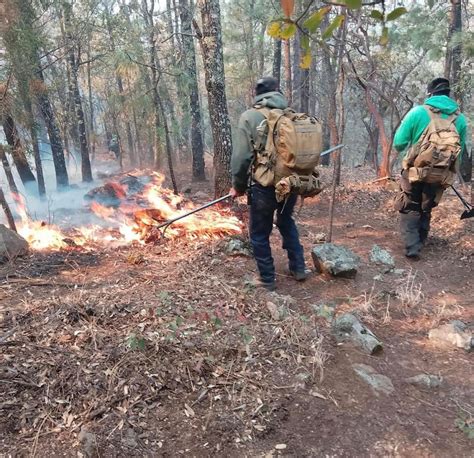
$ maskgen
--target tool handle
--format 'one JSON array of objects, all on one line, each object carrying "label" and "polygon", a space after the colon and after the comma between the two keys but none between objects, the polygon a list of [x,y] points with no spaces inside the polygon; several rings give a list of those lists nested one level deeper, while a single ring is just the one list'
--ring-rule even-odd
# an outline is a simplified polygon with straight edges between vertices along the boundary
[{"label": "tool handle", "polygon": [[186,213],[178,216],[172,219],[166,221],[162,223],[155,227],[159,228],[167,226],[177,221],[193,214],[209,207],[225,200],[231,197],[232,197],[230,193],[229,194],[214,200],[197,208],[193,209],[193,210]]},{"label": "tool handle", "polygon": [[472,210],[473,207],[467,203],[467,202],[459,192],[453,185],[450,185],[453,190],[461,201],[467,210]]}]

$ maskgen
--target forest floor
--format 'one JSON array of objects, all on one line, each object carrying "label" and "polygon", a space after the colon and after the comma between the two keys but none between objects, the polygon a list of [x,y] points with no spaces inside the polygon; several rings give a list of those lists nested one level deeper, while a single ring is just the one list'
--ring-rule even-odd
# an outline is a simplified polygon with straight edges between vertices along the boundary
[{"label": "forest floor", "polygon": [[[337,279],[314,273],[303,283],[295,283],[287,274],[285,258],[277,232],[272,237],[278,276],[277,294],[256,290],[245,281],[256,272],[252,258],[227,255],[226,240],[202,241],[167,240],[158,245],[50,253],[38,252],[0,267],[0,456],[335,456],[406,456],[473,457],[474,391],[472,354],[457,348],[436,348],[428,338],[428,330],[456,318],[472,325],[474,321],[474,220],[459,221],[462,205],[450,194],[435,211],[432,235],[419,262],[405,259],[397,230],[399,217],[390,208],[394,193],[372,183],[366,169],[343,172],[344,185],[338,193],[333,241],[351,248],[362,260],[356,279]],[[384,351],[372,357],[349,343],[338,344],[332,334],[330,316],[352,310],[384,342]],[[297,216],[308,265],[312,268],[311,249],[328,224],[328,193],[307,201]],[[389,394],[376,392],[356,374],[353,364],[364,363],[390,379],[395,389]],[[374,243],[393,252],[398,271],[387,273],[368,259]],[[425,373],[440,375],[444,380],[438,388],[422,388],[405,383],[406,378]],[[198,188],[212,196],[205,184]]]}]

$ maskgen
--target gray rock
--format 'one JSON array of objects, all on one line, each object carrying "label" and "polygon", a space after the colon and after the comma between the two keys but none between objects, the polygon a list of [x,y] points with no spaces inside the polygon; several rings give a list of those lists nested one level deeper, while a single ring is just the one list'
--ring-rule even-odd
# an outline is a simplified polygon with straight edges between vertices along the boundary
[{"label": "gray rock", "polygon": [[233,256],[240,256],[251,257],[252,255],[251,248],[249,243],[239,238],[232,238],[225,244],[225,250],[228,255]]},{"label": "gray rock", "polygon": [[436,345],[442,347],[450,347],[454,346],[458,348],[462,348],[468,351],[474,350],[474,338],[473,334],[464,323],[458,320],[454,320],[449,323],[440,326],[429,331],[429,339]]},{"label": "gray rock", "polygon": [[0,224],[0,263],[5,262],[16,257],[26,255],[29,247],[27,241],[22,237],[2,224]]},{"label": "gray rock", "polygon": [[438,376],[430,374],[421,374],[405,379],[405,382],[417,386],[431,389],[432,388],[436,388],[441,385],[443,380],[441,376]]},{"label": "gray rock", "polygon": [[325,272],[335,276],[348,278],[352,278],[356,275],[360,259],[358,256],[344,246],[340,246],[330,243],[326,243],[320,246],[315,246],[312,251],[312,256],[315,267],[318,272]]},{"label": "gray rock", "polygon": [[353,367],[354,371],[358,374],[360,378],[370,385],[376,395],[382,394],[389,395],[395,391],[394,387],[389,377],[383,375],[376,372],[375,369],[370,366],[363,364],[355,364],[351,367]]},{"label": "gray rock", "polygon": [[337,317],[333,322],[332,331],[338,342],[343,342],[349,340],[351,340],[369,354],[376,354],[383,350],[383,344],[354,314],[347,313]]},{"label": "gray rock", "polygon": [[386,273],[395,267],[395,262],[390,252],[382,248],[377,245],[373,245],[372,249],[370,253],[370,261],[376,264],[384,266],[386,269]]},{"label": "gray rock", "polygon": [[79,432],[78,439],[80,444],[81,450],[82,455],[87,458],[91,458],[99,456],[97,448],[97,439],[95,434],[90,432],[83,426]]},{"label": "gray rock", "polygon": [[313,243],[319,243],[317,244],[323,243],[325,242],[327,238],[327,234],[322,232],[321,233],[317,233],[314,237]]},{"label": "gray rock", "polygon": [[404,275],[406,271],[406,269],[394,269],[393,272],[396,275]]}]

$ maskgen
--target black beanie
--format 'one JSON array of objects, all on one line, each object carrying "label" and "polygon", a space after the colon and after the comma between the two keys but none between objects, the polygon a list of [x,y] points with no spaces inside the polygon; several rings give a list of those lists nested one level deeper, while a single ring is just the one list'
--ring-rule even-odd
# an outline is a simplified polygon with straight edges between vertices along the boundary
[{"label": "black beanie", "polygon": [[279,86],[278,81],[277,79],[271,76],[267,76],[258,80],[256,84],[255,91],[256,95],[258,95],[269,92],[277,91],[279,90]]},{"label": "black beanie", "polygon": [[428,94],[430,94],[434,95],[438,93],[449,93],[450,91],[450,83],[448,79],[441,77],[433,79],[429,84],[428,83],[427,90]]}]

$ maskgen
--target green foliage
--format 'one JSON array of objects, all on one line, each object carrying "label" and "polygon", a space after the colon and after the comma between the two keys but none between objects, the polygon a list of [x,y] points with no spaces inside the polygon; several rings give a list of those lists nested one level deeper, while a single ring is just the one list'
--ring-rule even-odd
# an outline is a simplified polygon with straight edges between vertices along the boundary
[{"label": "green foliage", "polygon": [[473,440],[474,438],[474,418],[465,411],[460,411],[455,421],[455,426],[459,429],[466,435],[468,439]]},{"label": "green foliage", "polygon": [[382,30],[382,33],[380,37],[379,42],[381,46],[385,46],[388,44],[389,38],[389,31],[387,27],[385,25]]},{"label": "green foliage", "polygon": [[345,19],[345,15],[341,14],[341,15],[336,16],[330,24],[323,33],[322,36],[323,39],[327,39],[331,37],[334,31],[342,25]]},{"label": "green foliage", "polygon": [[146,345],[145,339],[141,336],[138,335],[134,333],[132,333],[127,337],[126,342],[126,346],[131,350],[144,350]]},{"label": "green foliage", "polygon": [[320,25],[325,15],[331,10],[331,6],[327,6],[321,8],[310,15],[303,23],[303,27],[311,33],[315,33],[317,29]]},{"label": "green foliage", "polygon": [[384,16],[382,12],[377,10],[372,10],[370,13],[370,17],[377,20],[378,21],[384,21]]},{"label": "green foliage", "polygon": [[295,24],[293,23],[286,23],[281,30],[280,34],[280,38],[286,40],[291,38],[296,34],[297,28]]},{"label": "green foliage", "polygon": [[396,8],[387,15],[386,20],[388,21],[392,21],[397,19],[403,15],[407,13],[407,9],[404,7],[399,7],[397,8]]},{"label": "green foliage", "polygon": [[362,0],[343,0],[343,2],[348,8],[353,9],[357,9],[361,8],[362,4]]}]

